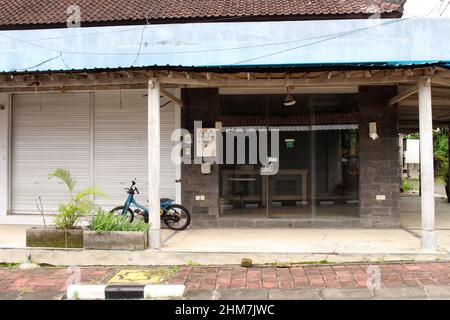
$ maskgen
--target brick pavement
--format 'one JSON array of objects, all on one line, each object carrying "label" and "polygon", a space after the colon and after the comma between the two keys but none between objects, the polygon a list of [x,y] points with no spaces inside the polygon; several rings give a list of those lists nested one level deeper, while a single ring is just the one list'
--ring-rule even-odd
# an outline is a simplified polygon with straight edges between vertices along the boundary
[{"label": "brick pavement", "polygon": [[[195,267],[181,266],[178,271],[168,282],[172,284],[185,284],[188,291],[200,290],[279,289],[364,288],[370,275],[367,271],[370,264],[343,264],[339,265],[311,265],[286,268],[266,267],[259,267],[245,268],[237,266]],[[0,268],[0,296],[9,292],[65,292],[70,276],[72,281],[76,280],[77,274],[64,268],[43,268],[28,270],[21,270],[17,268]],[[425,263],[400,263],[376,264],[379,268],[382,288],[395,287],[419,287],[427,285],[437,285],[450,286],[450,262],[427,262]],[[110,278],[120,270],[127,269],[123,267],[100,268],[80,268],[80,279],[82,284],[97,283],[107,283]]]},{"label": "brick pavement", "polygon": [[68,283],[72,283],[79,282],[83,284],[90,284],[100,279],[113,269],[109,268],[82,268],[78,269],[72,268],[42,268],[27,270],[21,270],[17,268],[0,268],[0,293],[5,292],[62,292],[66,291]]},{"label": "brick pavement", "polygon": [[[315,265],[286,268],[266,267],[254,267],[250,268],[236,267],[182,267],[175,277],[168,281],[173,284],[185,284],[188,290],[237,289],[281,289],[304,288],[361,288],[367,286],[367,279],[371,274],[368,270],[369,264],[346,264],[342,265]],[[381,287],[392,287],[434,285],[450,285],[450,262],[430,262],[428,263],[406,263],[384,264],[377,265],[380,271],[380,281]]]}]

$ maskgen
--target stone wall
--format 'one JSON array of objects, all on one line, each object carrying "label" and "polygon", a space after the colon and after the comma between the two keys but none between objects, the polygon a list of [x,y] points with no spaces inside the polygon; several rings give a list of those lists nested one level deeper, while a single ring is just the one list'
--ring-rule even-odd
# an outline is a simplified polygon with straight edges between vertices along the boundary
[{"label": "stone wall", "polygon": [[[212,227],[217,226],[217,222],[219,210],[219,169],[218,165],[213,165],[210,174],[202,174],[200,164],[194,164],[194,158],[192,157],[192,164],[183,164],[181,169],[182,183],[182,202],[192,214],[192,227]],[[182,89],[182,95],[183,103],[181,124],[183,128],[188,129],[193,135],[194,121],[202,121],[202,128],[214,127],[218,114],[219,103],[218,88],[200,88],[198,89]],[[196,200],[196,196],[204,196],[204,200]],[[194,153],[193,147],[190,153]]]},{"label": "stone wall", "polygon": [[[400,172],[398,126],[398,111],[396,105],[390,107],[389,99],[397,94],[396,86],[368,86],[360,87],[359,98],[359,146],[360,168],[360,204],[361,226],[371,228],[395,227],[399,225]],[[369,122],[377,122],[378,140],[372,140],[369,136]],[[385,200],[376,200],[377,195],[385,195]]]}]

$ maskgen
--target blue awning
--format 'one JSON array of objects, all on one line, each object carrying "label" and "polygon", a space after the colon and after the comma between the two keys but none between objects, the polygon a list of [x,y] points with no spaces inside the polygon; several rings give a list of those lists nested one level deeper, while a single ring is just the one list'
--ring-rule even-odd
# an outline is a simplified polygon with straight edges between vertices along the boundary
[{"label": "blue awning", "polygon": [[370,20],[341,20],[217,23],[177,24],[56,29],[0,31],[0,72],[60,71],[106,69],[167,67],[200,68],[222,68],[299,67],[312,68],[335,67],[409,67],[427,65],[450,67],[450,19],[392,19]]}]

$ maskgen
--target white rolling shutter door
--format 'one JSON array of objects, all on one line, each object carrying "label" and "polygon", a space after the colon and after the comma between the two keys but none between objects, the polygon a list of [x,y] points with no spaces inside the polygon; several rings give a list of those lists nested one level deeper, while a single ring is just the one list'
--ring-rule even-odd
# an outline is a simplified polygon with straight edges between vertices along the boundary
[{"label": "white rolling shutter door", "polygon": [[[129,187],[132,179],[137,178],[137,185],[141,193],[136,199],[145,205],[148,197],[147,152],[147,90],[133,90],[115,91],[111,90],[81,93],[14,94],[12,113],[11,209],[11,213],[36,213],[36,198],[41,195],[46,213],[56,212],[57,204],[67,200],[66,188],[55,179],[48,180],[47,174],[59,167],[69,169],[78,182],[78,190],[93,183],[109,195],[109,199],[97,198],[96,203],[106,209],[122,205],[126,198],[125,187]],[[161,98],[161,124],[161,197],[175,198],[175,167],[170,158],[172,146],[171,134],[175,127],[175,106],[165,98]]]},{"label": "white rolling shutter door", "polygon": [[[169,101],[166,97],[161,97],[161,106],[165,106],[160,109],[160,126],[161,130],[160,135],[161,142],[160,143],[161,174],[160,181],[160,193],[161,197],[170,198],[175,199],[175,193],[176,167],[171,158],[171,152],[176,143],[171,141],[171,135],[176,128],[175,121],[175,104]],[[175,91],[168,90],[171,94],[175,95]]]},{"label": "white rolling shutter door", "polygon": [[49,180],[47,175],[59,167],[69,169],[77,180],[77,189],[88,186],[90,181],[90,150],[89,93],[40,93],[36,94],[13,94],[12,104],[11,169],[11,212],[16,213],[36,214],[36,198],[41,195],[44,209],[48,214],[57,211],[57,204],[68,199],[67,188],[56,179]]},{"label": "white rolling shutter door", "polygon": [[[123,189],[130,186],[132,179],[137,178],[137,186],[141,194],[136,196],[137,201],[146,206],[148,185],[147,178],[147,101],[146,90],[124,90],[120,91],[99,91],[95,93],[94,152],[94,183],[109,195],[110,199],[96,199],[97,204],[109,209],[123,204],[127,195]],[[161,109],[161,197],[175,197],[175,166],[170,159],[171,144],[170,137],[175,125],[174,107],[172,103]],[[168,100],[161,98],[161,105],[165,104]]]}]

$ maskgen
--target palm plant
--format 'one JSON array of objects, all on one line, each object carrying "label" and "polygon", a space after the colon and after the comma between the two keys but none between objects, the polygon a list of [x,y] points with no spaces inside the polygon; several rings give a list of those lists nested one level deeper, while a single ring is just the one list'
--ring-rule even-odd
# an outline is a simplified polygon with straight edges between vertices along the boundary
[{"label": "palm plant", "polygon": [[78,219],[82,216],[90,214],[95,210],[95,206],[94,201],[89,197],[94,196],[108,197],[107,195],[97,188],[93,186],[85,188],[79,192],[74,194],[74,190],[77,182],[68,170],[59,168],[47,176],[50,178],[58,178],[67,186],[69,193],[69,201],[66,203],[59,204],[58,213],[55,217],[54,222],[57,228],[64,229],[73,229]]}]

